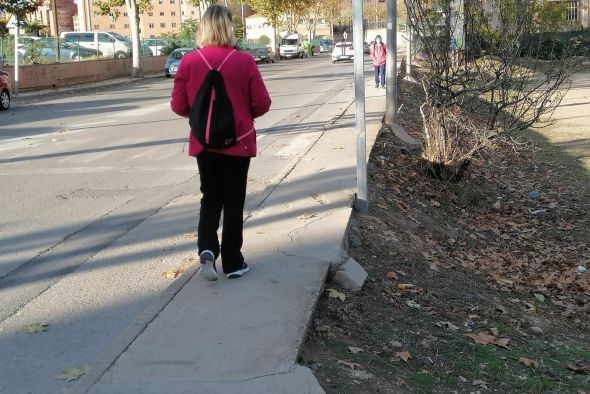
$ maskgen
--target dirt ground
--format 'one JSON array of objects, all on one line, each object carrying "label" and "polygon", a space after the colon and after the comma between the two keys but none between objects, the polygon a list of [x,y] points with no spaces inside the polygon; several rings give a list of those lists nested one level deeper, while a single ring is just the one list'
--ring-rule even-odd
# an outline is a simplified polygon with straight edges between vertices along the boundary
[{"label": "dirt ground", "polygon": [[[300,359],[312,369],[327,393],[590,393],[590,271],[590,170],[590,73],[581,75],[555,115],[556,125],[518,135],[518,145],[498,141],[493,150],[472,162],[465,179],[456,184],[444,184],[426,175],[418,153],[407,148],[390,131],[382,130],[371,155],[369,169],[370,208],[368,215],[354,214],[356,225],[351,229],[349,254],[365,268],[369,276],[361,292],[347,292],[328,281]],[[421,137],[421,121],[416,114],[423,95],[418,84],[402,83],[400,123],[415,138]]]}]

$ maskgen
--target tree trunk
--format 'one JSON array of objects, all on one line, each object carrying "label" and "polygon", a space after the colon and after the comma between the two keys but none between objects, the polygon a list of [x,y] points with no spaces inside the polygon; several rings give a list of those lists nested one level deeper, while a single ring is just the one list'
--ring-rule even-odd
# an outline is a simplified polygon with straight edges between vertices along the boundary
[{"label": "tree trunk", "polygon": [[143,69],[142,64],[140,38],[139,29],[140,22],[138,5],[136,0],[126,0],[126,4],[128,9],[131,30],[132,52],[132,78],[143,78]]}]

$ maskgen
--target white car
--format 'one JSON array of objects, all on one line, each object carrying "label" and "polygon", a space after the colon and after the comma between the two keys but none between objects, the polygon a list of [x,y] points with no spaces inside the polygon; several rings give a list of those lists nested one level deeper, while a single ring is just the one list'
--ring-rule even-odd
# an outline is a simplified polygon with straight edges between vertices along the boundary
[{"label": "white car", "polygon": [[339,42],[335,43],[331,54],[332,62],[334,63],[338,62],[342,60],[354,60],[354,52],[352,42],[345,41],[347,42]]}]

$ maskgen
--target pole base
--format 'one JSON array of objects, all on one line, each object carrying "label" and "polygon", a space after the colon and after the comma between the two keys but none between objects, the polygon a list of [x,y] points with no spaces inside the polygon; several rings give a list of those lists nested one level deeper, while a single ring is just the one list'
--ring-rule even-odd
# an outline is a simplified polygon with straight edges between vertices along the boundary
[{"label": "pole base", "polygon": [[355,194],[355,196],[354,209],[358,212],[362,214],[367,214],[368,212],[368,201],[360,199],[359,199],[357,194]]}]

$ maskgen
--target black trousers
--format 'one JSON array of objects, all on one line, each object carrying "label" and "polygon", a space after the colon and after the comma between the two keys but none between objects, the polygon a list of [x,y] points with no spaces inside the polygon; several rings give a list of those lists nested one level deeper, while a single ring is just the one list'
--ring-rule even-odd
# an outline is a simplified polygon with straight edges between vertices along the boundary
[{"label": "black trousers", "polygon": [[[221,254],[224,273],[231,273],[241,268],[244,260],[241,250],[243,242],[243,212],[246,194],[247,176],[251,157],[238,157],[203,151],[196,157],[200,174],[201,190],[202,194],[198,232],[198,242],[199,254],[206,249],[213,252],[216,258]],[[222,209],[223,211],[223,223],[221,247],[217,235]]]}]

